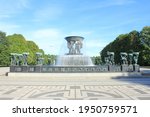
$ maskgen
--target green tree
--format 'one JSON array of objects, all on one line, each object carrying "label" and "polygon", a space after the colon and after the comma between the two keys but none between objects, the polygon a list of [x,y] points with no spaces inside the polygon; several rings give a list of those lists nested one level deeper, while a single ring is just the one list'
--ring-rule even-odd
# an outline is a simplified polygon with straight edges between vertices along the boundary
[{"label": "green tree", "polygon": [[6,33],[1,31],[0,32],[0,66],[8,66],[9,64],[9,52],[8,45],[8,41],[6,37]]},{"label": "green tree", "polygon": [[31,41],[27,41],[24,37],[23,35],[19,34],[15,34],[6,36],[6,33],[0,31],[0,66],[6,66],[10,65],[10,53],[17,53],[22,54],[23,52],[27,52],[29,53],[28,60],[28,64],[33,64],[31,65],[36,64],[36,52],[40,52],[44,55],[42,56],[44,59],[44,64],[48,64],[49,61],[53,62],[56,58],[56,56],[54,55],[45,55],[44,51],[41,48],[40,50],[38,46],[35,42]]},{"label": "green tree", "polygon": [[100,56],[93,56],[95,57],[91,57],[92,61],[94,65],[98,65],[102,64],[102,61]]},{"label": "green tree", "polygon": [[57,56],[56,55],[52,55],[48,54],[46,56],[46,53],[44,57],[45,59],[45,64],[50,64],[50,65],[54,64],[55,61],[56,63],[56,58]]},{"label": "green tree", "polygon": [[9,47],[10,53],[18,53],[22,54],[24,52],[29,52],[28,60],[28,64],[36,64],[36,52],[40,52],[43,53],[43,57],[44,55],[44,51],[41,49],[39,49],[38,45],[34,44],[36,43],[32,41],[26,41],[26,40],[23,35],[19,34],[15,34],[7,36],[8,41],[9,43]]},{"label": "green tree", "polygon": [[9,44],[9,48],[10,52],[16,53],[20,53],[28,51],[29,49],[27,45],[27,43],[24,37],[20,34],[15,34],[11,35],[7,36],[7,37]]},{"label": "green tree", "polygon": [[150,65],[150,26],[145,26],[147,27],[144,27],[140,33],[140,39],[142,47],[141,46],[142,49],[140,55],[140,64],[145,65]]},{"label": "green tree", "polygon": [[140,39],[139,32],[135,30],[133,31],[128,34],[123,34],[119,35],[116,39],[105,47],[103,49],[101,52],[101,54],[103,62],[104,62],[105,55],[106,57],[107,55],[107,51],[110,51],[115,53],[115,63],[120,64],[120,58],[121,60],[120,53],[121,52],[125,52],[129,53],[135,51],[133,52],[137,52],[141,51],[141,47],[142,48]]},{"label": "green tree", "polygon": [[28,50],[29,54],[28,59],[28,64],[34,64],[32,65],[36,64],[36,52],[39,52],[39,47],[32,41],[27,41],[27,47],[31,49]]},{"label": "green tree", "polygon": [[143,45],[148,49],[150,49],[150,26],[145,26],[147,27],[144,27],[140,33],[140,38]]}]

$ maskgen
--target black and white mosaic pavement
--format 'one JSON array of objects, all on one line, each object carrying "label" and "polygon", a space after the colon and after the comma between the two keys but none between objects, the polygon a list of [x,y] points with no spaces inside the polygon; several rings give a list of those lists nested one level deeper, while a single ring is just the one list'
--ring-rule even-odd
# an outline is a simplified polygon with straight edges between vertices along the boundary
[{"label": "black and white mosaic pavement", "polygon": [[150,100],[150,78],[130,78],[132,79],[126,78],[115,79],[109,78],[96,78],[92,80],[82,80],[80,81],[71,79],[69,82],[68,80],[64,81],[64,79],[51,80],[47,78],[43,80],[41,77],[42,80],[37,79],[31,80],[28,77],[25,81],[25,79],[17,78],[14,79],[5,77],[7,78],[0,78],[0,100]]}]

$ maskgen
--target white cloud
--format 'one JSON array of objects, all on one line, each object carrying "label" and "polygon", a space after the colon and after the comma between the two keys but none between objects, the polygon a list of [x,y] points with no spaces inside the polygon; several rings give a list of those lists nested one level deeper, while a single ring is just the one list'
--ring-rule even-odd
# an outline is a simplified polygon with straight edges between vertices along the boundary
[{"label": "white cloud", "polygon": [[99,56],[99,52],[109,43],[107,41],[102,39],[101,37],[95,38],[91,37],[90,39],[89,37],[85,39],[83,46],[83,53],[90,56]]},{"label": "white cloud", "polygon": [[86,47],[89,48],[100,48],[104,47],[109,43],[102,41],[100,40],[102,39],[97,39],[93,40],[86,40]]},{"label": "white cloud", "polygon": [[40,29],[32,32],[27,36],[31,39],[38,44],[38,46],[42,49],[48,54],[59,54],[60,49],[62,45],[62,41],[65,41],[63,40],[64,36],[64,35],[60,30],[56,29],[46,28],[48,29]]},{"label": "white cloud", "polygon": [[14,32],[17,31],[20,27],[20,25],[12,24],[8,23],[0,22],[0,30],[6,32],[8,34],[16,33]]},{"label": "white cloud", "polygon": [[0,3],[0,18],[8,18],[15,14],[16,14],[22,11],[23,9],[28,8],[29,4],[29,0],[1,0]]},{"label": "white cloud", "polygon": [[[31,0],[17,0],[17,3],[16,1],[18,8],[28,8],[30,5],[29,4]],[[13,1],[14,1],[15,0],[13,0]]]},{"label": "white cloud", "polygon": [[86,6],[76,9],[78,10],[82,10],[80,11],[85,10],[92,10],[97,9],[110,7],[114,6],[118,6],[122,5],[131,4],[137,2],[134,0],[106,0],[104,1],[94,2],[97,3],[90,6]]},{"label": "white cloud", "polygon": [[48,20],[55,19],[62,15],[63,11],[63,9],[59,6],[52,5],[54,6],[49,5],[47,6],[40,8],[42,9],[37,9],[34,14],[34,18],[35,16],[34,21],[43,21]]},{"label": "white cloud", "polygon": [[58,39],[60,35],[60,31],[56,29],[52,29],[48,28],[47,29],[43,29],[37,30],[33,32],[33,37],[35,37],[37,39],[42,39],[40,38],[47,39],[53,39],[51,40],[56,39]]},{"label": "white cloud", "polygon": [[68,35],[71,36],[81,36],[85,37],[90,35],[94,32],[92,31],[72,31],[74,32],[69,32]]},{"label": "white cloud", "polygon": [[1,12],[0,17],[0,19],[6,18],[10,18],[10,15],[6,14],[2,14]]}]

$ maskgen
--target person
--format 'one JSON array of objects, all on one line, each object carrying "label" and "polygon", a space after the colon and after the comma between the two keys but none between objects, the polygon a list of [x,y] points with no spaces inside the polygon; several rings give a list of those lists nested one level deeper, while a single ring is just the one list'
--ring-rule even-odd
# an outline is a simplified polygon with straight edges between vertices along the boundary
[{"label": "person", "polygon": [[82,47],[82,42],[80,41],[76,41],[75,46],[75,52],[76,54],[80,54],[80,50]]},{"label": "person", "polygon": [[74,54],[75,49],[74,48],[74,41],[71,41],[67,43],[67,45],[69,49],[69,54]]},{"label": "person", "polygon": [[123,52],[121,54],[120,52],[121,58],[121,63],[124,64],[128,64],[127,59],[127,53]]},{"label": "person", "polygon": [[139,55],[139,52],[134,52],[133,55],[134,64],[137,64]]}]

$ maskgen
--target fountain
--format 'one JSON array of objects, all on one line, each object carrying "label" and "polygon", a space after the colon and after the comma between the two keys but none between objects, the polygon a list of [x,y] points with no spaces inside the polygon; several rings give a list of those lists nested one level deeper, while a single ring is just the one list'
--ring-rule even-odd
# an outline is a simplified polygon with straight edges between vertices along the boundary
[{"label": "fountain", "polygon": [[83,46],[83,39],[85,38],[78,36],[70,36],[65,38],[67,42],[67,46],[69,50],[69,52],[67,54],[63,55],[57,57],[56,64],[58,66],[93,66],[93,64],[91,58],[88,56],[82,54],[84,53],[81,53],[81,49]]},{"label": "fountain", "polygon": [[[48,65],[43,64],[44,60],[44,58],[42,58],[42,53],[37,52],[36,55],[36,65],[28,65],[27,63],[28,53],[27,52],[22,54],[12,53],[11,54],[11,61],[10,72],[32,73],[92,73],[111,72],[139,72],[139,65],[137,64],[138,60],[139,53],[137,52],[130,53],[128,54],[124,52],[122,52],[120,53],[121,59],[121,65],[119,65],[115,64],[114,59],[115,53],[113,52],[107,52],[107,56],[105,58],[105,64],[99,65],[93,65],[91,58],[89,56],[85,55],[81,52],[81,50],[83,47],[83,42],[84,38],[80,36],[69,36],[64,39],[67,41],[68,52],[58,56],[56,62],[56,64],[52,65],[51,66],[50,61]],[[129,57],[129,62],[128,60]],[[133,63],[134,61],[134,65]]]}]

